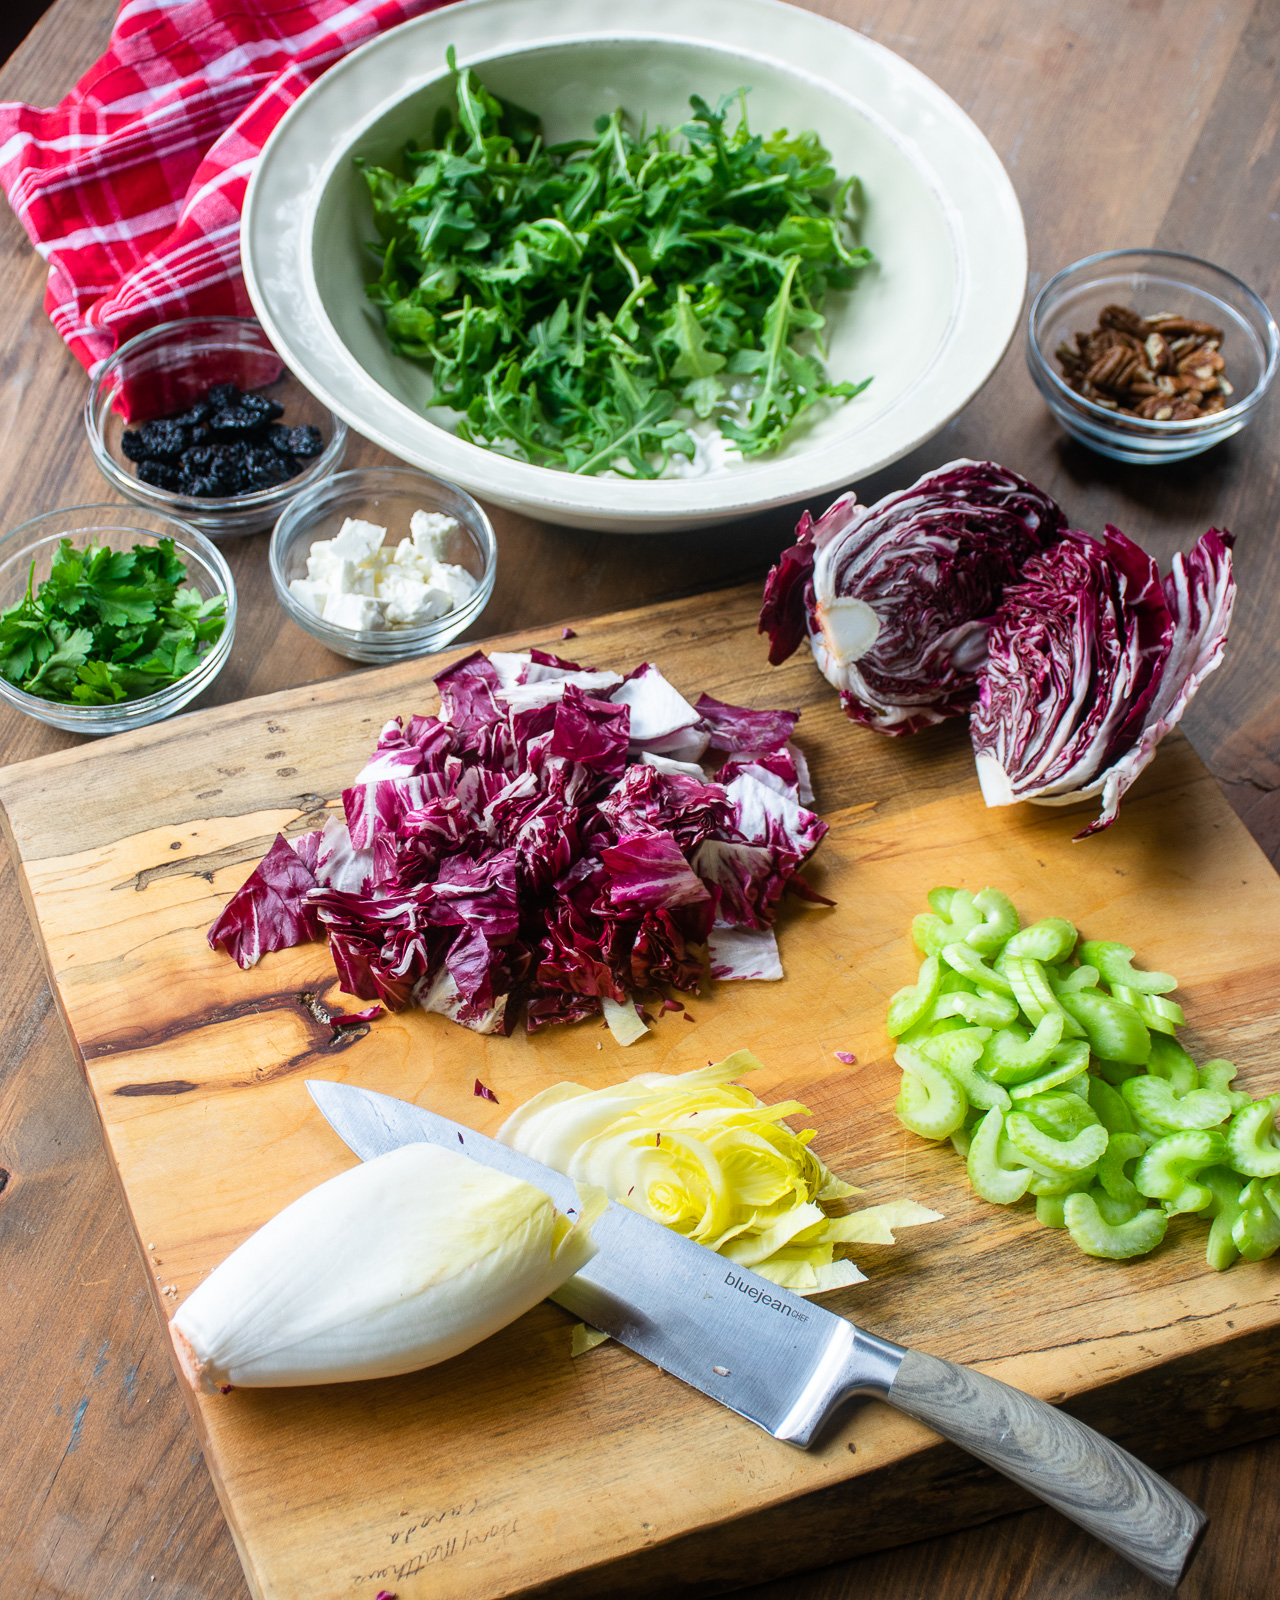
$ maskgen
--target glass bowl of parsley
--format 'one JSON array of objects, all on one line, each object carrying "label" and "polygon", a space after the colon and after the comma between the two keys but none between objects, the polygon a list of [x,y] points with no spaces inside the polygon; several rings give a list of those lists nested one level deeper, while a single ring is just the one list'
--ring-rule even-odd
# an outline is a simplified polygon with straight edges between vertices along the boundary
[{"label": "glass bowl of parsley", "polygon": [[87,505],[50,512],[24,523],[0,541],[0,699],[17,709],[62,730],[91,736],[119,732],[157,722],[185,706],[215,679],[231,653],[236,621],[236,593],[231,571],[219,550],[195,528],[182,521],[119,503]]}]

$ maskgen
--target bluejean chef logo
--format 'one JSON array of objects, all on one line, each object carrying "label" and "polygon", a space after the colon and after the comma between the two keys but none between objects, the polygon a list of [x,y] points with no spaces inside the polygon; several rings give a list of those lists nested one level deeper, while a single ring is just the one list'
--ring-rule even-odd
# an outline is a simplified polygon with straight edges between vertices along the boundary
[{"label": "bluejean chef logo", "polygon": [[808,1321],[807,1315],[799,1311],[789,1302],[770,1295],[757,1285],[750,1283],[730,1271],[724,1280],[726,1284],[746,1294],[749,1298],[796,1320]]}]

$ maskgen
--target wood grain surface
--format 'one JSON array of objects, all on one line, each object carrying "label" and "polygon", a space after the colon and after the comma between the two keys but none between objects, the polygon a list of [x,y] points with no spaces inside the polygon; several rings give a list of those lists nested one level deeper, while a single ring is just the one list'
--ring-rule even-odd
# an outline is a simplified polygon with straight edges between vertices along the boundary
[{"label": "wood grain surface", "polygon": [[[0,1237],[7,1350],[0,1413],[0,1577],[6,1594],[43,1599],[162,1595],[189,1600],[244,1600],[241,1572],[173,1378],[96,1119],[54,1010],[10,864],[3,873],[0,948],[7,977],[0,1073]],[[1148,242],[1205,256],[1238,272],[1275,305],[1280,296],[1276,59],[1280,21],[1275,4],[1026,0],[1015,9],[992,0],[829,0],[819,8],[907,56],[956,97],[987,133],[1011,171],[1027,216],[1033,283],[1087,251]],[[1236,530],[1242,597],[1229,660],[1201,694],[1186,722],[1191,740],[1269,857],[1280,857],[1280,713],[1273,597],[1280,572],[1275,398],[1249,431],[1200,460],[1153,472],[1107,463],[1064,440],[1034,397],[1017,340],[992,382],[940,438],[859,491],[868,499],[957,454],[989,455],[1024,472],[1061,499],[1082,527],[1116,522],[1164,560],[1214,521]],[[940,1509],[975,1493],[973,1469],[957,1454],[944,1493],[928,1493],[897,1535],[925,1542],[756,1590],[763,1600],[995,1596],[1146,1600],[1160,1592],[1046,1510],[940,1538]],[[483,632],[525,628],[756,578],[787,535],[787,518],[716,534],[639,541],[570,533],[497,512],[501,572]],[[0,413],[6,448],[0,464],[7,527],[43,510],[108,496],[89,460],[79,417],[87,383],[42,316],[43,266],[7,212],[0,221],[5,300]],[[1171,1479],[1208,1509],[1215,1522],[1182,1594],[1259,1600],[1273,1593],[1280,1450],[1272,1439],[1172,1470]],[[267,581],[264,537],[229,548],[242,606],[236,653],[204,704],[330,679],[352,669],[282,621]],[[3,72],[0,93],[43,105],[60,98],[103,48],[115,9],[109,0],[61,0]],[[1277,1352],[1259,1344],[1250,1378],[1224,1376],[1210,1350],[1175,1376],[1193,1380],[1184,1447],[1275,1432],[1264,1400]],[[1100,1401],[1092,1419],[1154,1461],[1159,1447],[1141,1436],[1147,1405],[1159,1414],[1164,1374]],[[0,724],[3,760],[18,761],[74,742],[8,713]],[[839,1549],[814,1544],[811,1565],[823,1568]]]},{"label": "wood grain surface", "polygon": [[[959,725],[900,741],[852,733],[836,699],[804,657],[769,669],[754,628],[759,591],[753,585],[581,623],[572,646],[582,660],[626,671],[653,656],[682,693],[801,707],[799,734],[831,829],[811,867],[811,881],[837,908],[788,907],[779,922],[786,980],[717,986],[625,1051],[599,1023],[485,1038],[413,1009],[335,1040],[308,1000],[349,1011],[322,943],[270,955],[246,973],[206,944],[205,931],[278,832],[312,827],[361,767],[383,722],[438,706],[423,662],[254,698],[0,770],[0,808],[68,1029],[77,1046],[163,1318],[246,1236],[307,1189],[351,1165],[351,1156],[316,1113],[302,1083],[320,1075],[399,1096],[491,1133],[514,1105],[563,1078],[599,1087],[640,1071],[681,1071],[749,1046],[765,1063],[752,1085],[764,1099],[798,1098],[811,1109],[823,1160],[864,1188],[868,1202],[917,1197],[947,1219],[890,1250],[857,1252],[870,1280],[827,1301],[886,1337],[968,1365],[1091,1417],[1098,1398],[1158,1370],[1178,1371],[1144,1407],[1144,1428],[1164,1459],[1180,1458],[1198,1385],[1189,1368],[1209,1354],[1229,1385],[1254,1384],[1254,1412],[1280,1422],[1280,1378],[1258,1384],[1256,1346],[1280,1339],[1275,1263],[1242,1263],[1222,1276],[1205,1267],[1203,1226],[1179,1223],[1166,1247],[1141,1264],[1088,1261],[1024,1207],[997,1210],[974,1198],[954,1152],[907,1136],[889,1113],[899,1077],[883,1029],[884,1005],[916,966],[907,928],[935,881],[1000,885],[1030,919],[1061,913],[1092,937],[1121,936],[1155,967],[1180,973],[1193,1053],[1230,1056],[1254,1093],[1280,1086],[1270,1047],[1280,1024],[1280,962],[1268,930],[1280,921],[1280,881],[1185,740],[1174,738],[1126,801],[1125,826],[1076,847],[1074,818],[1041,807],[994,813],[982,803]],[[255,1594],[263,1600],[331,1600],[383,1582],[410,1600],[499,1600],[498,1596],[714,1592],[757,1573],[795,1568],[812,1541],[844,1553],[890,1544],[921,1494],[938,1493],[942,1518],[972,1519],[999,1504],[1004,1485],[977,1477],[967,1497],[941,1492],[954,1453],[886,1406],[863,1406],[815,1451],[786,1450],[619,1347],[568,1360],[570,1317],[549,1303],[445,1368],[382,1383],[195,1399],[196,1425]],[[1202,1443],[1239,1437],[1230,1412],[1219,1431],[1201,1421]],[[596,1493],[566,1502],[565,1464]],[[849,1502],[881,1505],[876,1524],[849,1520]],[[556,634],[505,638],[503,648],[555,645]],[[475,1098],[476,1077],[497,1093],[497,1106]]]}]

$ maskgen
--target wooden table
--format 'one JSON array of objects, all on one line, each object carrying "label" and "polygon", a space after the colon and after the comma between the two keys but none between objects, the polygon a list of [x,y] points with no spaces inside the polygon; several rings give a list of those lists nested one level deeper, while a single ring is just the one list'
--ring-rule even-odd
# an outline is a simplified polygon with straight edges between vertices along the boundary
[{"label": "wooden table", "polygon": [[[181,1399],[87,1095],[54,1010],[10,862],[0,879],[0,1261],[4,1380],[0,1396],[0,1593],[15,1600],[242,1600],[247,1591]],[[1020,0],[810,0],[813,6],[900,52],[934,78],[979,122],[1010,170],[1027,216],[1033,288],[1058,267],[1093,250],[1148,243],[1220,261],[1280,305],[1280,175],[1276,71],[1280,10],[1271,0],[1129,0]],[[1275,400],[1247,433],[1199,460],[1155,471],[1112,465],[1071,443],[1053,425],[1029,382],[1019,336],[988,387],[934,442],[858,490],[867,500],[954,456],[993,457],[1023,472],[1065,503],[1075,523],[1096,531],[1112,520],[1165,562],[1213,522],[1236,531],[1240,597],[1228,664],[1209,681],[1185,722],[1193,743],[1274,863],[1280,855],[1280,642],[1271,594],[1280,576]],[[785,514],[746,529],[636,540],[555,529],[495,510],[501,552],[497,589],[477,637],[757,579],[790,531]],[[760,1600],[954,1600],[990,1596],[1144,1600],[1161,1592],[1049,1511],[1032,1511],[751,1591]],[[0,227],[7,326],[0,403],[5,449],[0,465],[5,527],[57,506],[108,497],[89,457],[79,416],[87,382],[40,312],[44,268],[6,209]],[[1274,1552],[1280,1531],[1280,1439],[1250,1443],[1247,1422],[1235,1447],[1197,1462],[1198,1440],[1182,1440],[1171,1478],[1214,1518],[1206,1547],[1181,1593],[1197,1600],[1260,1600],[1274,1592]],[[199,705],[225,702],[354,670],[282,620],[267,577],[265,534],[226,546],[242,604],[233,660]],[[59,0],[0,74],[0,97],[54,103],[104,48],[115,9],[110,0]],[[0,714],[0,761],[26,759],[72,742],[37,722]],[[376,449],[357,440],[350,464],[379,460]]]}]

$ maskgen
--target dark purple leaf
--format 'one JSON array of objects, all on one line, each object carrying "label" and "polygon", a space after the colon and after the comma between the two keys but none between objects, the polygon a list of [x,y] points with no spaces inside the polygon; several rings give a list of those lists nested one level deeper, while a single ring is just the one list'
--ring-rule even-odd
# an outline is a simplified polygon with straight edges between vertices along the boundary
[{"label": "dark purple leaf", "polygon": [[280,833],[270,850],[227,904],[206,935],[211,948],[223,947],[242,968],[251,968],[264,953],[292,947],[321,937],[318,916],[306,897],[317,886],[314,874]]},{"label": "dark purple leaf", "polygon": [[617,776],[624,770],[629,739],[630,712],[626,705],[616,706],[589,696],[570,683],[556,707],[549,753],[611,776]]},{"label": "dark purple leaf", "polygon": [[751,751],[767,752],[783,748],[791,737],[800,715],[798,711],[770,710],[754,710],[723,703],[703,693],[696,703],[696,708],[710,734],[710,744],[713,749],[730,752]]},{"label": "dark purple leaf", "polygon": [[812,541],[813,517],[806,509],[796,530],[797,544],[783,550],[767,577],[758,628],[759,633],[768,633],[770,640],[769,662],[773,665],[780,665],[789,658],[806,638],[813,602],[811,582],[814,564],[814,549]]}]

